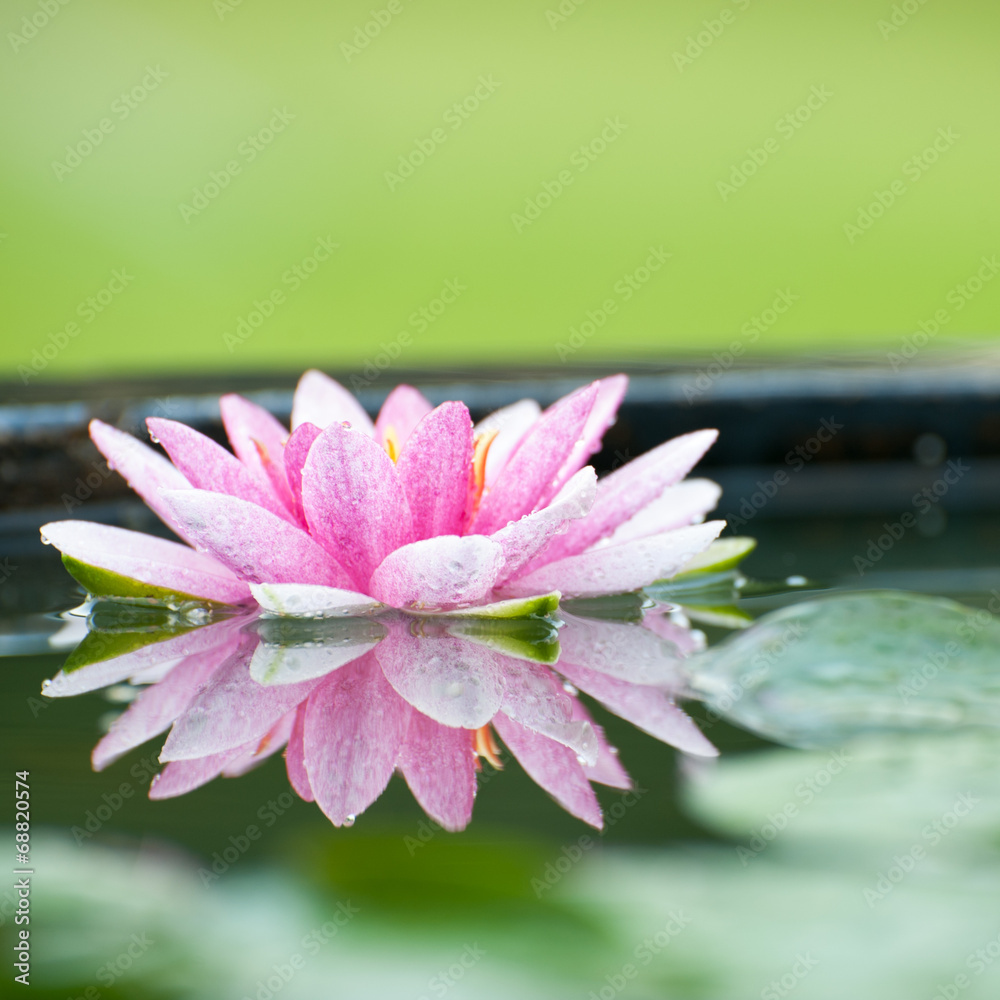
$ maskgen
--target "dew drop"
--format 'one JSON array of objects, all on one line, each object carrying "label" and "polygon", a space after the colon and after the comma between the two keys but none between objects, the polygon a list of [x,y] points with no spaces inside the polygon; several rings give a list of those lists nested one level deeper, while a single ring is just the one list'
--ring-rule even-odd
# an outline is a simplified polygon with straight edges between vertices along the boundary
[{"label": "dew drop", "polygon": [[568,681],[564,681],[562,686],[564,691],[568,694],[574,697],[579,696],[579,691],[573,684]]},{"label": "dew drop", "polygon": [[584,757],[578,754],[576,758],[580,765],[586,765],[588,760]]},{"label": "dew drop", "polygon": [[149,436],[152,443],[157,444],[161,444],[160,439],[151,432]]},{"label": "dew drop", "polygon": [[614,746],[608,746],[608,752],[614,756],[619,756],[619,749]]},{"label": "dew drop", "polygon": [[45,679],[42,683],[42,690],[43,692],[51,688],[52,684],[51,680]]},{"label": "dew drop", "polygon": [[356,814],[348,814],[344,821],[344,826],[349,827],[353,826],[356,821]]},{"label": "dew drop", "polygon": [[52,544],[49,538],[45,534],[41,534],[41,540],[42,544],[46,545],[50,545]]}]

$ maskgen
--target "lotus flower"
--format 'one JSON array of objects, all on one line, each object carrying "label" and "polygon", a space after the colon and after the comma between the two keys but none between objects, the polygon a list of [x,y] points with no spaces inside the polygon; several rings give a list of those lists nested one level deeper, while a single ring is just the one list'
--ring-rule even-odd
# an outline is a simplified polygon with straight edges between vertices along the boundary
[{"label": "lotus flower", "polygon": [[633,591],[677,572],[718,535],[725,522],[698,523],[718,499],[718,487],[704,479],[679,483],[715,439],[716,431],[700,431],[671,440],[598,481],[586,462],[613,420],[628,383],[623,374],[599,380],[564,397],[544,411],[528,399],[498,411],[475,426],[461,401],[433,407],[415,388],[402,385],[389,394],[374,424],[349,392],[319,371],[308,371],[295,391],[290,433],[264,409],[234,394],[221,397],[222,419],[235,455],[186,425],[155,416],[146,421],[151,435],[166,451],[173,463],[132,437],[95,419],[90,434],[107,461],[186,544],[78,520],[45,524],[42,537],[62,551],[65,564],[92,594],[239,604],[254,601],[284,613],[323,613],[378,603],[417,613],[459,609],[559,592],[565,597]]},{"label": "lotus flower", "polygon": [[[475,426],[462,402],[433,406],[414,388],[401,385],[389,395],[374,424],[351,394],[321,372],[309,371],[295,390],[290,433],[261,407],[233,394],[221,399],[222,419],[234,453],[179,422],[151,417],[147,426],[173,462],[126,434],[96,420],[90,432],[101,453],[184,543],[78,520],[50,523],[41,530],[90,594],[141,603],[239,605],[241,614],[117,655],[111,646],[68,666],[44,691],[54,697],[128,680],[149,685],[94,753],[98,767],[172,725],[161,759],[169,762],[150,794],[162,798],[194,788],[219,774],[236,775],[284,745],[291,784],[338,825],[354,821],[400,769],[426,812],[448,829],[464,828],[471,813],[477,759],[496,757],[496,733],[534,779],[571,812],[596,826],[602,821],[590,780],[626,787],[629,780],[574,692],[578,688],[658,737],[696,754],[715,750],[674,703],[676,665],[693,643],[692,635],[655,612],[643,628],[563,616],[556,668],[505,643],[519,615],[544,622],[564,598],[630,592],[676,574],[715,539],[725,522],[700,523],[719,498],[718,486],[704,480],[681,481],[715,439],[716,431],[701,431],[671,440],[598,481],[588,461],[614,417],[628,383],[623,375],[602,379],[564,397],[544,411],[528,399],[496,412]],[[307,643],[267,640],[280,616],[295,618],[287,627],[334,630]]]},{"label": "lotus flower", "polygon": [[[658,738],[694,755],[715,755],[715,750],[673,699],[683,691],[683,650],[637,624],[580,618],[563,612],[560,630],[544,619],[414,618],[384,610],[377,615],[311,620],[265,619],[251,613],[168,635],[150,644],[150,633],[92,632],[44,691],[50,697],[72,696],[127,680],[144,687],[95,748],[92,761],[98,770],[172,726],[160,757],[167,765],[151,786],[150,797],[163,799],[183,794],[219,776],[238,777],[284,747],[289,783],[304,800],[315,801],[335,825],[348,825],[382,793],[394,771],[400,771],[425,812],[446,830],[461,830],[471,819],[480,757],[499,767],[497,736],[532,779],[573,815],[600,829],[603,816],[590,782],[629,789],[630,778],[580,698],[579,691]],[[117,656],[107,655],[116,638],[127,651]]]}]

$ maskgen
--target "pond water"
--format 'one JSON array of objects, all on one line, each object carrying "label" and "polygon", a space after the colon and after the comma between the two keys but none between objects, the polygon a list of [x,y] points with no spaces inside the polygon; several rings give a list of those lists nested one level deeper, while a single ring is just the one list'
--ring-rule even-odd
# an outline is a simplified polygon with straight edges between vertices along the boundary
[{"label": "pond water", "polygon": [[[996,761],[1000,743],[999,572],[990,564],[993,524],[968,516],[908,538],[861,578],[853,563],[881,521],[761,521],[759,549],[739,568],[627,598],[564,604],[554,616],[514,622],[371,615],[295,621],[100,604],[79,608],[81,595],[52,552],[25,541],[1,588],[5,773],[30,772],[34,991],[49,997],[610,997],[992,998],[1000,985],[1000,802]],[[323,809],[292,792],[281,748],[287,738],[310,740],[307,706],[340,687],[371,690],[380,707],[342,734],[329,766],[340,775],[360,759],[389,779],[404,714],[474,730],[501,710],[500,744],[482,744],[476,775],[468,755],[440,757],[435,775],[405,775],[425,803],[479,785],[471,824],[456,834],[431,821],[398,773],[363,813],[343,790],[324,793]],[[535,730],[553,736],[592,778],[605,818],[600,832],[559,805],[593,820],[582,792],[554,765],[547,770],[526,749]],[[614,675],[641,663],[649,697],[629,703]],[[11,941],[14,895],[4,887],[2,934]],[[164,757],[174,760],[157,780],[165,731],[182,710]],[[540,712],[539,690],[562,706]]]}]

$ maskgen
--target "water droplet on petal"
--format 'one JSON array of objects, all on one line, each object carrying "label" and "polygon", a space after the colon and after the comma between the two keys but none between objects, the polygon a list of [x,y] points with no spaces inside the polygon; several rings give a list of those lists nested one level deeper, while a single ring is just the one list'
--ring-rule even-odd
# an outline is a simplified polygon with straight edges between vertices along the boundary
[{"label": "water droplet on petal", "polygon": [[580,765],[586,765],[588,760],[584,757],[578,754],[576,758]]},{"label": "water droplet on petal", "polygon": [[568,681],[564,681],[562,686],[565,692],[570,695],[574,697],[579,696],[579,691],[573,684]]},{"label": "water droplet on petal", "polygon": [[356,814],[348,814],[344,821],[344,826],[349,827],[353,826],[356,821]]}]

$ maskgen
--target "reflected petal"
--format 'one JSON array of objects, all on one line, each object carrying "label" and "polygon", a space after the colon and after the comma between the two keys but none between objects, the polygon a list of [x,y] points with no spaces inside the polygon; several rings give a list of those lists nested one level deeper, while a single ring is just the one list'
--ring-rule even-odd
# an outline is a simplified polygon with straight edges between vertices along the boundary
[{"label": "reflected petal", "polygon": [[655,737],[687,753],[699,756],[718,756],[718,751],[706,738],[691,718],[679,708],[667,694],[655,688],[629,683],[568,662],[560,662],[558,670],[578,688],[590,695],[615,714]]},{"label": "reflected petal", "polygon": [[532,780],[552,795],[560,805],[573,815],[598,829],[604,828],[600,806],[575,752],[566,746],[531,729],[500,713],[493,724],[501,738]]},{"label": "reflected petal", "polygon": [[489,722],[500,708],[503,698],[503,675],[507,660],[491,650],[452,636],[414,637],[406,626],[397,626],[374,652],[388,682],[414,708],[445,726],[477,729]]},{"label": "reflected petal", "polygon": [[382,793],[392,775],[406,729],[409,709],[387,682],[372,653],[327,677],[311,695],[307,704],[303,740],[306,770],[317,804],[336,826],[348,825]]},{"label": "reflected petal", "polygon": [[258,639],[256,635],[244,633],[239,650],[226,661],[181,717],[174,724],[159,757],[163,761],[188,759],[221,753],[254,740],[260,740],[282,715],[294,708],[310,694],[320,681],[310,680],[295,684],[267,687],[258,684],[250,677],[248,666]]},{"label": "reflected petal", "polygon": [[629,623],[580,618],[562,611],[561,616],[566,625],[559,633],[560,660],[582,665],[596,671],[634,683],[659,686],[679,690],[684,687],[686,675],[682,672],[683,658],[675,646],[666,642],[651,631]]},{"label": "reflected petal", "polygon": [[448,831],[464,830],[471,818],[476,789],[476,773],[472,731],[444,726],[417,711],[411,711],[405,739],[399,755],[398,766],[417,801],[427,814]]},{"label": "reflected petal", "polygon": [[508,658],[504,670],[505,691],[502,706],[503,712],[515,721],[572,749],[583,764],[596,765],[598,749],[596,735],[588,722],[573,719],[572,699],[557,682],[550,670],[540,665]]}]

